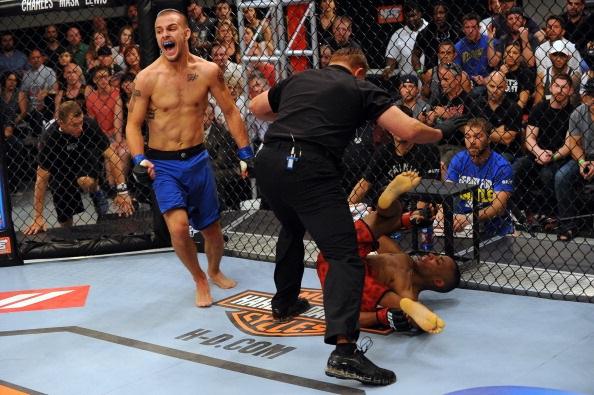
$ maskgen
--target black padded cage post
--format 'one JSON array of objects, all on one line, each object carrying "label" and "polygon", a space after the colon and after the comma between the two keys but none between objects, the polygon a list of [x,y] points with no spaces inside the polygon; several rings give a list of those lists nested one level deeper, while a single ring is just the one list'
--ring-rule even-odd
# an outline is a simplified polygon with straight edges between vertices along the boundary
[{"label": "black padded cage post", "polygon": [[0,267],[22,265],[23,261],[18,247],[11,214],[12,210],[6,172],[5,159],[5,141],[3,133],[0,138]]}]

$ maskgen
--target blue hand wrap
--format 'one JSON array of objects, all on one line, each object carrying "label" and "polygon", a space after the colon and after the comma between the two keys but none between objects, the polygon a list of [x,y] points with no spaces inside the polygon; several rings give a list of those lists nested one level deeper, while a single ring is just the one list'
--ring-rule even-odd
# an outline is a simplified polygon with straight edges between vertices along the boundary
[{"label": "blue hand wrap", "polygon": [[145,155],[143,154],[138,154],[140,155],[136,155],[132,158],[134,165],[137,165],[144,160],[147,159]]},{"label": "blue hand wrap", "polygon": [[240,160],[246,160],[250,159],[254,157],[254,153],[252,147],[249,145],[238,150],[237,153]]}]

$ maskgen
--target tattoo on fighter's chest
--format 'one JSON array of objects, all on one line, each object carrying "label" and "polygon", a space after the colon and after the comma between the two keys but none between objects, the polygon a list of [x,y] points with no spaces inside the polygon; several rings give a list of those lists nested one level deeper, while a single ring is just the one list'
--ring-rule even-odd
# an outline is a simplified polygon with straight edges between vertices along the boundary
[{"label": "tattoo on fighter's chest", "polygon": [[191,73],[193,74],[188,74],[187,76],[187,80],[188,82],[196,80],[198,78],[198,74],[196,73]]}]

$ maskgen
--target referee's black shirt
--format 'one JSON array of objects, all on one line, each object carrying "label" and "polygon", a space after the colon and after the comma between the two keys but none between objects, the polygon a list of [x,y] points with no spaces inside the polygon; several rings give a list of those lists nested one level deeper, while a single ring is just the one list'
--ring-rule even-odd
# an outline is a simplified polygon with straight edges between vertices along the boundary
[{"label": "referee's black shirt", "polygon": [[356,79],[344,66],[332,65],[320,70],[308,70],[292,76],[280,82],[268,92],[268,98],[271,109],[277,114],[277,120],[271,124],[264,138],[265,143],[281,140],[288,141],[295,140],[322,146],[336,158],[341,158],[346,147],[354,135],[354,130],[368,120],[375,120],[393,104],[388,93],[367,81]]}]

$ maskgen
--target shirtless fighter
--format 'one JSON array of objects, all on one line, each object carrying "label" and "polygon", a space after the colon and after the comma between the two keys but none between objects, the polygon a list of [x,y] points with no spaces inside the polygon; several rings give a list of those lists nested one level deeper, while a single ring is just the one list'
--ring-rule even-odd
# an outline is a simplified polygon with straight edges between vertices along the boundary
[{"label": "shirtless fighter", "polygon": [[[222,71],[217,65],[190,54],[188,40],[191,34],[186,17],[176,9],[165,9],[158,13],[155,23],[156,38],[161,52],[160,57],[138,74],[130,102],[126,133],[128,145],[133,157],[136,175],[149,174],[160,210],[166,222],[176,254],[191,274],[196,284],[196,305],[200,307],[211,306],[212,302],[208,281],[198,262],[196,246],[189,235],[189,224],[202,232],[208,264],[208,276],[212,282],[222,288],[230,288],[237,284],[222,273],[219,268],[224,246],[214,174],[208,162],[209,158],[203,144],[204,139],[203,120],[209,93],[216,99],[224,115],[231,134],[239,148],[238,155],[241,160],[249,162],[254,156],[240,113],[225,85]],[[146,120],[149,130],[148,147],[145,154],[141,125]]]},{"label": "shirtless fighter", "polygon": [[[401,206],[398,200],[399,196],[418,185],[421,179],[416,172],[405,172],[398,175],[388,186],[379,198],[377,210],[372,212],[355,222],[359,252],[365,264],[365,277],[359,321],[361,327],[373,327],[379,325],[391,328],[398,332],[409,332],[416,327],[433,334],[440,333],[446,325],[441,318],[417,301],[420,291],[431,290],[439,292],[447,292],[455,288],[459,284],[460,273],[455,261],[449,257],[430,254],[421,256],[410,256],[402,251],[396,243],[387,237],[380,237],[401,228]],[[328,264],[320,252],[317,261],[317,272],[323,287],[328,269]],[[379,254],[368,254],[376,249]]]}]

